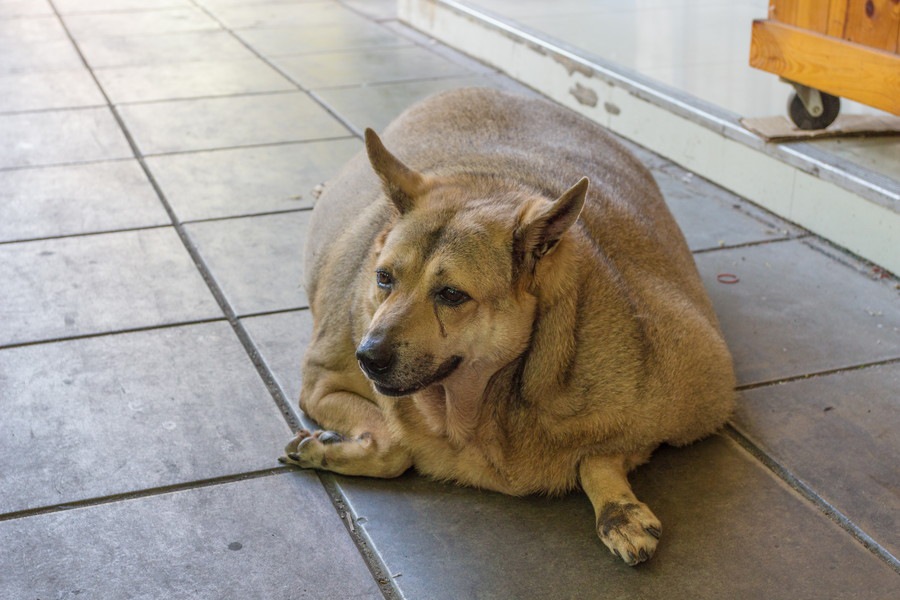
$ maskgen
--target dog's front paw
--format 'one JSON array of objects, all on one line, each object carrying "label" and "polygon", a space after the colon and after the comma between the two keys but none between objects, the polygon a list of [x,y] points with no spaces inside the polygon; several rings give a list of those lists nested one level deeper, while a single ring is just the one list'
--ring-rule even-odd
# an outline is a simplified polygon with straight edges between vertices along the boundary
[{"label": "dog's front paw", "polygon": [[285,456],[279,458],[279,461],[285,464],[290,464],[306,468],[326,469],[328,464],[325,454],[326,446],[344,441],[343,436],[335,432],[321,430],[313,432],[303,429],[297,432],[296,437],[289,442],[285,448]]},{"label": "dog's front paw", "polygon": [[608,502],[603,506],[597,521],[597,531],[602,542],[617,556],[631,566],[647,560],[654,554],[661,532],[661,523],[644,503],[624,502]]}]

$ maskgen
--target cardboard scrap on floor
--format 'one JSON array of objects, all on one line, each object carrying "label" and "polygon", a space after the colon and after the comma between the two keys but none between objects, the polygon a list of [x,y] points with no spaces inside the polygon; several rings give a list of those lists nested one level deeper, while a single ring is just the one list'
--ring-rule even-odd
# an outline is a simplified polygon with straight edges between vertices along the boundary
[{"label": "cardboard scrap on floor", "polygon": [[798,128],[785,116],[754,118],[744,118],[740,121],[743,126],[769,142],[777,142],[796,141],[834,137],[869,136],[900,135],[900,117],[885,115],[849,115],[839,115],[835,121],[825,129],[817,130],[802,130]]}]

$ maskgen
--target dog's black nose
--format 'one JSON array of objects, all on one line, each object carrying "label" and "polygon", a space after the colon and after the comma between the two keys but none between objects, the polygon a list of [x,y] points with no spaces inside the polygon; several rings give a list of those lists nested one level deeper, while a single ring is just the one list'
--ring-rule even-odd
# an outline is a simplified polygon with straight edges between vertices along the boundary
[{"label": "dog's black nose", "polygon": [[392,367],[395,357],[392,348],[382,338],[366,337],[357,349],[356,356],[364,372],[370,376],[376,376],[385,374]]}]

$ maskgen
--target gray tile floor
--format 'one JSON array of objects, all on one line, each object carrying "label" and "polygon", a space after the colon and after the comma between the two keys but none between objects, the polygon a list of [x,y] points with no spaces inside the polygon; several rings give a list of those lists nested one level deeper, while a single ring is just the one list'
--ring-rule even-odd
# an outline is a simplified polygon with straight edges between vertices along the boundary
[{"label": "gray tile floor", "polygon": [[[690,243],[734,354],[742,397],[732,424],[722,434],[684,449],[664,448],[633,476],[634,487],[665,523],[666,534],[653,561],[633,570],[612,559],[592,532],[590,505],[584,496],[517,498],[430,482],[411,474],[389,482],[288,470],[274,461],[297,420],[298,363],[312,328],[301,281],[301,250],[315,185],[326,180],[358,149],[361,128],[382,127],[405,106],[433,92],[468,84],[517,89],[517,84],[397,24],[390,0],[0,0],[0,210],[0,577],[0,598],[491,598],[890,598],[900,591],[900,289],[896,280],[653,154],[634,148],[652,169]],[[723,272],[738,276],[736,285],[718,281]]]}]

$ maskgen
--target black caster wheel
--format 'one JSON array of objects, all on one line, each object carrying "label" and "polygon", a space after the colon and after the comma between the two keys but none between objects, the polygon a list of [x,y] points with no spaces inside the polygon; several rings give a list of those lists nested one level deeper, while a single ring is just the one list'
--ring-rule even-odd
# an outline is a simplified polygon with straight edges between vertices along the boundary
[{"label": "black caster wheel", "polygon": [[815,130],[824,129],[836,119],[840,110],[840,98],[820,91],[822,107],[823,107],[822,113],[818,115],[813,115],[808,112],[798,94],[796,92],[791,95],[788,104],[788,112],[791,119],[796,126],[802,130]]}]

